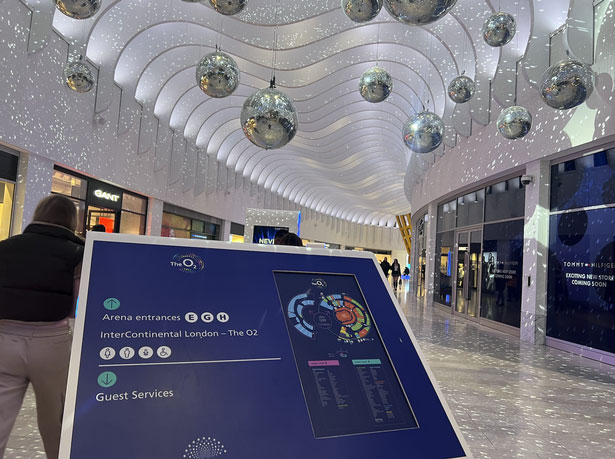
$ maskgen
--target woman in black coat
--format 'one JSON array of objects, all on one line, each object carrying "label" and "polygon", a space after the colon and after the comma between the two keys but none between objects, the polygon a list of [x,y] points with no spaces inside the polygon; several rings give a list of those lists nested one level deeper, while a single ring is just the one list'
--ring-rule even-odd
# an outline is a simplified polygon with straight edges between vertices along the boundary
[{"label": "woman in black coat", "polygon": [[58,458],[62,416],[70,354],[71,336],[68,318],[73,316],[84,246],[83,239],[75,235],[77,216],[76,206],[69,198],[59,195],[52,195],[42,200],[36,208],[33,221],[21,234],[0,242],[0,388],[0,458],[4,453],[9,435],[20,410],[28,385],[32,384],[36,397],[38,425],[47,457],[53,459]]}]

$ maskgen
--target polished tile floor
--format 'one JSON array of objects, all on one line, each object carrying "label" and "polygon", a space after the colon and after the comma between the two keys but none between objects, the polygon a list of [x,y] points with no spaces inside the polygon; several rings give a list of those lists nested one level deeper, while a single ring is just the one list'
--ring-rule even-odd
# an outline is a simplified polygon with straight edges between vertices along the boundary
[{"label": "polished tile floor", "polygon": [[[615,367],[606,365],[550,348],[520,343],[518,339],[455,317],[443,311],[422,305],[405,286],[397,295],[414,333],[475,458],[506,459],[513,458],[536,459],[571,458],[586,459],[604,459],[615,458]],[[37,429],[33,394],[29,392],[9,442],[5,459],[32,459],[45,457]]]}]

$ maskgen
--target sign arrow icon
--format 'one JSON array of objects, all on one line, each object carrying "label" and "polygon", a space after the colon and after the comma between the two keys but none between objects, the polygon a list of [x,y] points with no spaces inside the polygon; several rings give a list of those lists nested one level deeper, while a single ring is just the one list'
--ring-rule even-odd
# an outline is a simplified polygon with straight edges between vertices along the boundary
[{"label": "sign arrow icon", "polygon": [[107,388],[112,386],[117,382],[117,378],[116,374],[110,371],[105,371],[99,375],[97,381],[99,385],[99,386]]}]

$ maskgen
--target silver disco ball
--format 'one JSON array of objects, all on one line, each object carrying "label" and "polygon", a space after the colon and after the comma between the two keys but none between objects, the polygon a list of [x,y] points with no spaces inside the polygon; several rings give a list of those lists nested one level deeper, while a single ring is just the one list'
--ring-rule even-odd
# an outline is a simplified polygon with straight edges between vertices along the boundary
[{"label": "silver disco ball", "polygon": [[422,25],[431,23],[436,21],[448,13],[455,5],[458,0],[385,0],[384,5],[386,9],[393,17],[399,21],[409,25]]},{"label": "silver disco ball", "polygon": [[210,3],[215,10],[220,13],[226,15],[234,15],[242,11],[247,4],[247,0],[209,0]]},{"label": "silver disco ball", "polygon": [[89,67],[81,61],[69,62],[64,69],[64,80],[67,86],[72,90],[79,93],[84,93],[88,92],[93,88],[95,83],[93,75]]},{"label": "silver disco ball", "polygon": [[443,139],[445,128],[444,124],[440,117],[433,112],[424,111],[410,117],[404,125],[403,130],[403,138],[408,148],[417,153],[427,153],[432,151],[439,147]]},{"label": "silver disco ball", "polygon": [[475,84],[473,80],[466,76],[462,75],[453,79],[450,83],[448,87],[448,94],[451,100],[457,103],[464,103],[470,100],[473,96],[475,92]]},{"label": "silver disco ball", "polygon": [[389,96],[392,91],[393,83],[390,74],[380,67],[374,67],[367,70],[362,74],[359,84],[359,90],[362,97],[367,101],[372,103],[376,103],[384,101]]},{"label": "silver disco ball", "polygon": [[86,19],[92,17],[99,9],[101,5],[101,0],[55,0],[56,8],[64,14],[74,19]]},{"label": "silver disco ball", "polygon": [[216,51],[203,57],[198,64],[196,70],[196,77],[197,83],[201,90],[211,97],[218,98],[228,97],[237,88],[240,78],[240,71],[235,61],[228,55],[219,51]]},{"label": "silver disco ball", "polygon": [[552,108],[564,110],[578,106],[587,100],[592,94],[595,84],[595,75],[590,66],[581,62],[573,60],[566,60],[558,63],[547,69],[542,78],[540,88],[541,96],[544,102]]},{"label": "silver disco ball", "polygon": [[298,127],[298,120],[297,113],[290,98],[280,91],[274,88],[266,88],[258,91],[248,98],[245,102],[242,109],[240,119],[244,133],[251,142],[264,149],[276,149],[282,147],[295,137]]},{"label": "silver disco ball", "polygon": [[498,12],[487,19],[483,26],[482,33],[485,42],[492,47],[500,47],[505,45],[511,41],[516,32],[516,25],[515,18],[510,14],[503,12]]},{"label": "silver disco ball", "polygon": [[502,136],[508,139],[516,139],[521,138],[528,134],[531,128],[532,122],[532,117],[528,110],[520,106],[511,106],[511,107],[504,109],[500,114],[497,121],[497,126],[498,130]]},{"label": "silver disco ball", "polygon": [[382,8],[383,0],[341,0],[342,9],[348,18],[355,22],[360,23],[368,22],[376,17]]}]

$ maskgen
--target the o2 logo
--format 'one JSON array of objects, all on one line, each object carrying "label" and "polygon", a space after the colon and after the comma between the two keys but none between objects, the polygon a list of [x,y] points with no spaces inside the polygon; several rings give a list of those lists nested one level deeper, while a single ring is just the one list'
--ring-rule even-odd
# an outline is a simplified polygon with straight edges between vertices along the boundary
[{"label": "the o2 logo", "polygon": [[318,278],[316,279],[312,279],[312,283],[311,281],[312,286],[314,286],[318,288],[323,289],[327,287],[327,283],[322,279]]},{"label": "the o2 logo", "polygon": [[170,262],[171,266],[178,269],[182,272],[189,273],[194,273],[202,271],[204,268],[204,263],[202,259],[198,255],[191,253],[187,254],[175,254],[172,261]]}]

